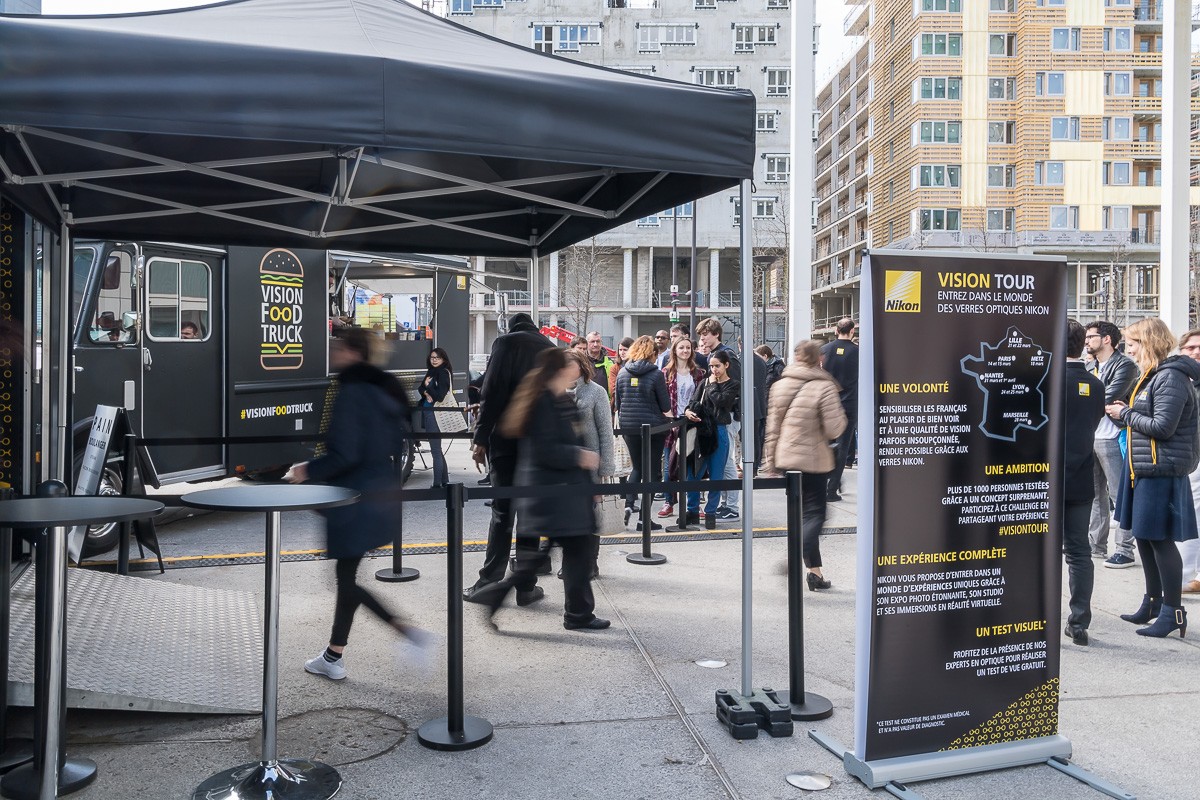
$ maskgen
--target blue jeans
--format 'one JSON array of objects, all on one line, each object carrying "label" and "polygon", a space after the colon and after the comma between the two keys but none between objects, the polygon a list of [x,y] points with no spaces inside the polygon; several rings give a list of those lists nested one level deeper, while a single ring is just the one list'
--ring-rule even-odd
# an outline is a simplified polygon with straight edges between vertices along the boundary
[{"label": "blue jeans", "polygon": [[[717,426],[717,446],[715,451],[704,459],[704,470],[710,480],[721,480],[724,476],[725,466],[729,453],[729,434],[727,426]],[[720,504],[722,492],[709,489],[705,509],[705,515],[713,515]],[[687,500],[687,511],[692,512],[699,512],[699,492],[689,492]],[[690,481],[695,477],[690,467],[687,474]]]},{"label": "blue jeans", "polygon": [[[433,466],[433,486],[449,484],[447,462],[442,448],[443,440],[435,439],[429,441]],[[424,431],[432,433],[440,431],[436,418],[437,415],[431,406],[422,409]]]}]

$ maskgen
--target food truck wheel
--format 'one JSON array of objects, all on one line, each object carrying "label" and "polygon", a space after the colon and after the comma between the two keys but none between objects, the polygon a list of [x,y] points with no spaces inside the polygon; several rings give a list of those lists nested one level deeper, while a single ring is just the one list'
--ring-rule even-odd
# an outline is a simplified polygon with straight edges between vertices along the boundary
[{"label": "food truck wheel", "polygon": [[[89,526],[82,547],[81,558],[89,558],[108,552],[117,546],[119,539],[119,523],[104,523]],[[122,495],[123,486],[121,457],[115,457],[108,460],[101,475],[99,488],[97,494],[101,496]],[[78,475],[82,462],[82,451],[78,450],[75,459],[75,474]]]}]

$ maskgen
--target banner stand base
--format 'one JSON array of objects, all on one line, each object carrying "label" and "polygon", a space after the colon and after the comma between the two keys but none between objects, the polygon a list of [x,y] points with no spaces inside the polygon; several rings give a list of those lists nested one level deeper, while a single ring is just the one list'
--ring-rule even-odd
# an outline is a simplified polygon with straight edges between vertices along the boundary
[{"label": "banner stand base", "polygon": [[716,690],[716,716],[736,740],[756,739],[760,729],[767,731],[773,738],[793,736],[794,728],[789,704],[781,702],[776,692],[769,688],[761,688],[748,697],[726,690]]},{"label": "banner stand base", "polygon": [[896,797],[918,800],[921,796],[903,784],[915,782],[1040,763],[1044,763],[1086,784],[1097,791],[1117,800],[1136,800],[1136,796],[1069,762],[1071,747],[1070,741],[1062,736],[1053,736],[954,751],[866,762],[858,759],[838,742],[818,730],[809,730],[809,737],[837,757],[841,758],[848,773],[872,789],[883,788]]}]

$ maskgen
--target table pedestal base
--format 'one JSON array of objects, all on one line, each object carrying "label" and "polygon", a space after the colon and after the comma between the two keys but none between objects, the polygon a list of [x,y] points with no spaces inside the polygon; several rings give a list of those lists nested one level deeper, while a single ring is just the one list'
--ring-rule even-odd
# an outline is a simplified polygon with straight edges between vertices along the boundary
[{"label": "table pedestal base", "polygon": [[193,800],[277,800],[283,798],[290,800],[329,800],[340,790],[342,781],[336,769],[323,763],[298,759],[270,762],[256,762],[229,769],[208,778],[192,793]]},{"label": "table pedestal base", "polygon": [[463,729],[459,731],[450,730],[449,717],[443,717],[432,720],[421,725],[417,732],[419,743],[428,748],[443,751],[462,751],[482,746],[491,740],[493,735],[493,726],[486,720],[466,714],[463,718]]},{"label": "table pedestal base", "polygon": [[[41,769],[30,764],[15,769],[4,776],[0,784],[0,789],[6,797],[16,800],[37,800],[41,795]],[[57,796],[62,796],[80,790],[94,781],[97,775],[97,765],[89,759],[79,758],[67,758],[63,764],[60,773]]]},{"label": "table pedestal base", "polygon": [[33,760],[33,743],[31,739],[25,738],[9,738],[0,743],[0,773],[5,773],[10,770],[29,762]]}]

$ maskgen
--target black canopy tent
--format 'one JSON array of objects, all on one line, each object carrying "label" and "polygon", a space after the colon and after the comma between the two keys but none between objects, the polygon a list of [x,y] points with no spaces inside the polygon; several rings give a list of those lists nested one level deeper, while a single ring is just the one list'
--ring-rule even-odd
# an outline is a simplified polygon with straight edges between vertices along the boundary
[{"label": "black canopy tent", "polygon": [[0,163],[7,195],[49,224],[67,223],[75,235],[233,244],[269,241],[282,246],[528,257],[532,247],[547,253],[642,216],[721,190],[752,176],[754,149],[753,95],[634,75],[556,58],[470,31],[397,0],[235,0],[217,5],[169,12],[103,17],[0,17]]},{"label": "black canopy tent", "polygon": [[[57,325],[45,347],[53,389],[48,416],[50,474],[64,478],[69,404],[69,302],[70,240],[75,236],[533,258],[654,212],[741,184],[741,285],[751,286],[750,184],[754,161],[755,102],[751,93],[714,89],[599,68],[542,54],[464,29],[397,0],[233,0],[194,9],[102,17],[0,17],[0,193],[60,233],[60,261],[52,274],[49,318]],[[743,427],[743,692],[751,694],[750,656],[753,426]],[[742,291],[741,325],[748,351],[753,328],[750,292]],[[742,407],[754,406],[750,381],[742,385]],[[530,294],[538,296],[537,269],[530,269]]]}]

